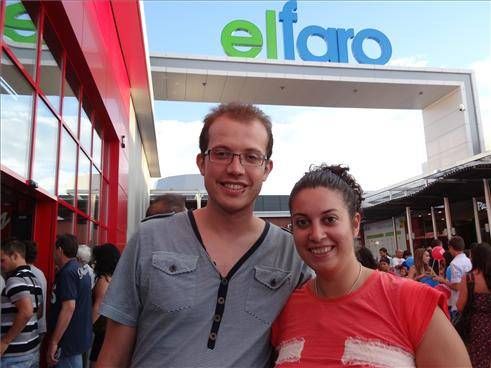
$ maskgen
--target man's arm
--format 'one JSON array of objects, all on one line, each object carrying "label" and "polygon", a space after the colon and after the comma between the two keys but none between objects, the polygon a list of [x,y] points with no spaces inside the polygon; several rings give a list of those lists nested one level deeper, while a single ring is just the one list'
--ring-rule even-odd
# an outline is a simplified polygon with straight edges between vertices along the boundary
[{"label": "man's arm", "polygon": [[457,311],[462,312],[468,300],[468,296],[467,283],[466,277],[463,277],[459,288],[459,294],[458,299],[456,303]]},{"label": "man's arm", "polygon": [[58,348],[58,345],[70,322],[74,312],[76,304],[75,300],[66,300],[62,302],[61,310],[59,314],[54,332],[52,334],[48,347],[47,359],[49,364],[52,365],[56,364],[57,360],[55,357],[56,352]]},{"label": "man's arm", "polygon": [[15,304],[17,311],[13,324],[7,332],[1,339],[1,355],[3,355],[9,344],[19,335],[33,315],[33,310],[32,301],[30,296],[19,299]]},{"label": "man's arm", "polygon": [[116,322],[110,319],[109,318],[106,329],[106,333],[103,345],[97,361],[96,368],[117,367],[129,367],[133,351],[136,338],[136,327],[127,326]]},{"label": "man's arm", "polygon": [[437,306],[423,338],[416,350],[416,367],[440,367],[444,368],[451,367],[471,367],[471,363],[465,346],[460,337],[447,318],[441,309]]}]

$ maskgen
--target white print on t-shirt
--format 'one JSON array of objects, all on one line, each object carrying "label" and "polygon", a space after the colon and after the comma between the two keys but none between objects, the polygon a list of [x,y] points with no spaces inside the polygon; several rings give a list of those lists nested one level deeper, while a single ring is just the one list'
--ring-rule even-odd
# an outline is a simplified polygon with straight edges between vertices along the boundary
[{"label": "white print on t-shirt", "polygon": [[299,338],[295,338],[281,343],[277,348],[278,352],[278,357],[276,361],[276,365],[279,365],[283,363],[292,362],[297,362],[300,360],[305,341],[303,338],[297,339]]},{"label": "white print on t-shirt", "polygon": [[358,338],[348,337],[345,342],[345,347],[343,356],[341,362],[345,365],[367,365],[376,368],[407,367],[415,367],[415,363],[414,356],[410,353],[396,346],[390,345],[378,340],[371,340]]}]

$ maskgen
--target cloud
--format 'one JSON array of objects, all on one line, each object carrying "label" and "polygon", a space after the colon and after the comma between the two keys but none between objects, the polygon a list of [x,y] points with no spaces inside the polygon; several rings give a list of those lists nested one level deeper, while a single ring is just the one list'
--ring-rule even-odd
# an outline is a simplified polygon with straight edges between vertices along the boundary
[{"label": "cloud", "polygon": [[394,66],[415,67],[424,67],[428,66],[429,62],[427,57],[423,55],[415,55],[417,56],[413,56],[398,58],[391,59],[388,64],[390,66]]},{"label": "cloud", "polygon": [[[274,169],[263,187],[262,194],[288,194],[295,183],[311,164],[328,163],[342,163],[348,165],[365,190],[373,190],[421,174],[421,165],[426,159],[421,113],[416,111],[361,109],[307,108],[294,108],[283,107],[285,119],[280,123],[273,122],[273,130],[275,141],[273,157]],[[199,173],[195,163],[195,157],[198,152],[198,138],[203,123],[197,121],[184,123],[174,120],[157,121],[156,129],[159,145],[159,159],[162,164],[161,170],[164,176]],[[267,114],[267,107],[263,107]],[[280,115],[278,110],[275,115]]]}]

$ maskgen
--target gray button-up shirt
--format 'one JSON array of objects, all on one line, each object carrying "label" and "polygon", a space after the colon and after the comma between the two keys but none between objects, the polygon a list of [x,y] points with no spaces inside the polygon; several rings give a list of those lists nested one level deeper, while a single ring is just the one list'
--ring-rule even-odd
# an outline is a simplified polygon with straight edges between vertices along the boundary
[{"label": "gray button-up shirt", "polygon": [[246,254],[239,260],[226,277],[221,276],[205,250],[192,213],[188,211],[168,218],[157,219],[143,223],[127,245],[120,260],[100,310],[103,315],[122,324],[137,327],[137,338],[132,360],[132,367],[265,367],[271,364],[270,326],[281,310],[293,290],[310,276],[310,271],[302,262],[295,250],[291,235],[274,225],[267,223],[261,236]]}]

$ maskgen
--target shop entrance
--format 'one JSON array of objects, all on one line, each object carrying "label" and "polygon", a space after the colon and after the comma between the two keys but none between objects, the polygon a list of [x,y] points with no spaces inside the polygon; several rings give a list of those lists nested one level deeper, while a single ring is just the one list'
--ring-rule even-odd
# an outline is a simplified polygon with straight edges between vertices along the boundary
[{"label": "shop entrance", "polygon": [[20,240],[33,240],[33,235],[34,213],[36,200],[27,194],[5,183],[4,176],[2,174],[1,197],[1,241],[3,242],[7,239],[12,238],[16,238]]}]

